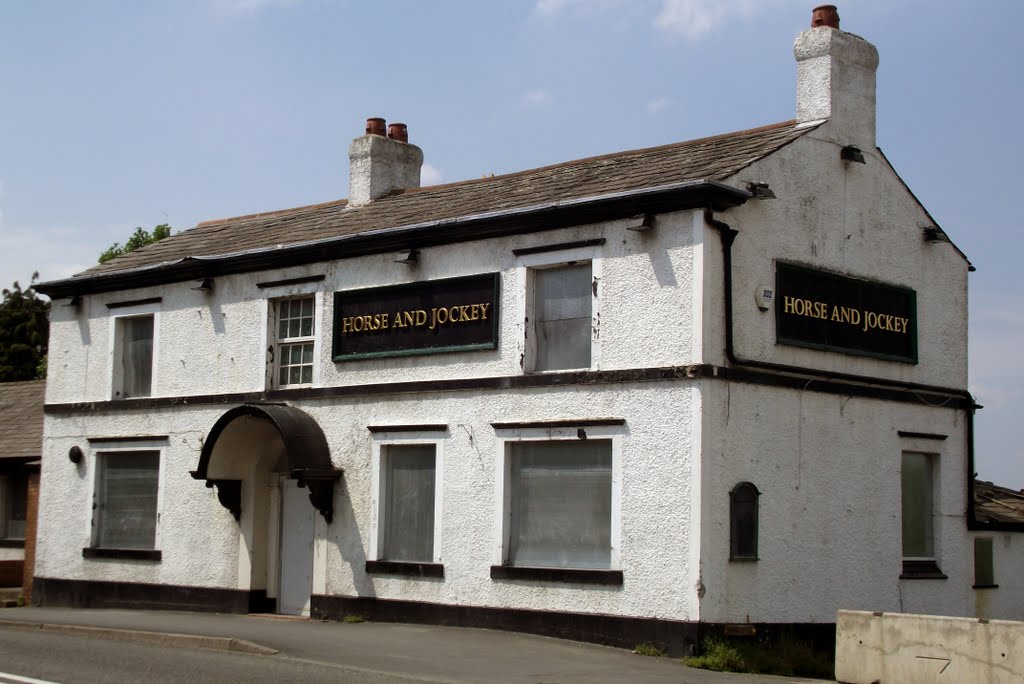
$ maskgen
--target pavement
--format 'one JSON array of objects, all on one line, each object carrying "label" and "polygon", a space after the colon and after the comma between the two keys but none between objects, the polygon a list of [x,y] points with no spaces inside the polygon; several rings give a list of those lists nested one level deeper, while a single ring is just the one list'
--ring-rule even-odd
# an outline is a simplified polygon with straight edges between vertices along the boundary
[{"label": "pavement", "polygon": [[525,634],[478,629],[385,623],[352,623],[326,622],[275,615],[238,615],[168,611],[17,607],[0,610],[0,627],[43,630],[112,639],[146,642],[169,647],[216,649],[246,653],[259,658],[277,658],[331,664],[355,679],[397,682],[608,682],[672,682],[676,684],[753,684],[757,682],[821,682],[816,680],[710,672],[686,667],[677,659],[642,656],[620,649]]}]

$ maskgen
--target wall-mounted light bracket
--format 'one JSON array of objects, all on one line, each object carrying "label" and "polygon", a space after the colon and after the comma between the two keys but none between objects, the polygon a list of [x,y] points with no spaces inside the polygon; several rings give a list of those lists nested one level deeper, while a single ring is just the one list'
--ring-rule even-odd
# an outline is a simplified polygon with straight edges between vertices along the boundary
[{"label": "wall-mounted light bracket", "polygon": [[928,242],[950,242],[948,235],[943,230],[937,226],[930,226],[923,228],[924,240]]},{"label": "wall-mounted light bracket", "polygon": [[205,277],[199,284],[198,286],[191,288],[192,290],[199,291],[207,292],[208,293],[212,291],[214,286],[214,279],[211,277]]},{"label": "wall-mounted light bracket", "polygon": [[395,263],[399,263],[409,265],[413,265],[418,263],[419,254],[419,250],[415,248],[412,248],[407,251],[402,253],[402,254],[399,258],[395,259]]},{"label": "wall-mounted light bracket", "polygon": [[751,181],[746,183],[746,188],[751,194],[754,199],[775,199],[776,195],[767,182],[761,181]]},{"label": "wall-mounted light bracket", "polygon": [[651,230],[655,227],[655,217],[651,214],[641,214],[633,217],[627,222],[626,229],[637,232],[643,232]]},{"label": "wall-mounted light bracket", "polygon": [[864,155],[860,148],[854,145],[848,145],[843,147],[840,155],[842,160],[848,162],[854,162],[864,164],[866,163]]}]

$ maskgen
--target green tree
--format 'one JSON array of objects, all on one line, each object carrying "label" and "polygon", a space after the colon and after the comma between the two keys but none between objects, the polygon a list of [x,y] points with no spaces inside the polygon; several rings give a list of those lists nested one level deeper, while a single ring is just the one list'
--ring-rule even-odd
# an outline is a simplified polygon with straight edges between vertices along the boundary
[{"label": "green tree", "polygon": [[16,280],[11,289],[2,289],[3,298],[0,302],[0,382],[24,381],[45,377],[49,327],[48,315],[50,306],[49,302],[39,297],[33,288],[39,273],[34,273],[29,287],[23,291]]},{"label": "green tree", "polygon": [[172,228],[167,224],[159,224],[150,232],[138,226],[123,246],[116,242],[99,256],[98,263],[103,263],[117,257],[145,246],[156,242],[170,235]]}]

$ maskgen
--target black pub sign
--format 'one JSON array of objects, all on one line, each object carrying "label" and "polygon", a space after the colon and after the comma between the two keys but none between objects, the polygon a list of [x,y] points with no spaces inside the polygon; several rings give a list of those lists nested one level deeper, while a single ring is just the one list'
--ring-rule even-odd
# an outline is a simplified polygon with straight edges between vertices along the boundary
[{"label": "black pub sign", "polygon": [[776,287],[775,298],[777,342],[784,344],[911,363],[918,362],[916,306],[916,293],[911,289],[844,276],[781,262],[776,263]]},{"label": "black pub sign", "polygon": [[491,273],[471,276],[427,281],[392,286],[335,292],[332,355],[335,362],[365,358],[496,349],[498,338],[499,273]]}]

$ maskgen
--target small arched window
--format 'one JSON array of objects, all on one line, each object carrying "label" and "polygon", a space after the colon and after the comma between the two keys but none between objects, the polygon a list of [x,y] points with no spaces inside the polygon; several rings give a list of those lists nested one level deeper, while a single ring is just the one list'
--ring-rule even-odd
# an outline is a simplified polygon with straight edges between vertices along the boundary
[{"label": "small arched window", "polygon": [[730,560],[758,560],[758,502],[760,493],[751,482],[741,482],[734,487],[730,494]]}]

